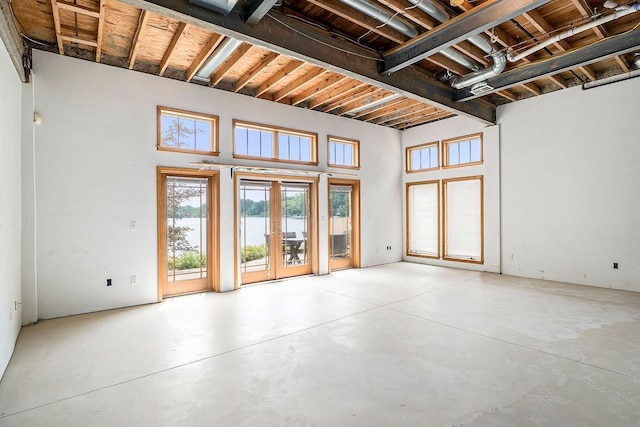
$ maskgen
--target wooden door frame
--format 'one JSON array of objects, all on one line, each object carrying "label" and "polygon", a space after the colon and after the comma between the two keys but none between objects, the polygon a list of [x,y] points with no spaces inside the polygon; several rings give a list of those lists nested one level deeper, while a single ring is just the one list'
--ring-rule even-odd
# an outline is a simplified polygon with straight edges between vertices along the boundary
[{"label": "wooden door frame", "polygon": [[242,284],[241,261],[240,252],[241,248],[239,240],[239,198],[240,184],[241,180],[265,181],[270,182],[292,182],[309,183],[311,188],[309,213],[310,223],[310,228],[308,235],[311,250],[308,259],[311,266],[311,274],[317,275],[319,271],[318,240],[319,235],[318,230],[319,211],[318,208],[318,187],[319,181],[318,177],[311,177],[292,175],[255,173],[247,172],[236,172],[234,175],[234,290],[239,289]]},{"label": "wooden door frame", "polygon": [[[168,283],[166,266],[168,261],[167,254],[168,249],[167,242],[167,226],[166,221],[167,209],[166,180],[167,176],[208,178],[207,213],[207,288],[216,292],[220,292],[220,233],[219,220],[220,214],[219,191],[219,171],[157,166],[157,219],[158,251],[157,255],[158,267],[158,303],[164,299],[164,290]],[[200,290],[192,292],[185,292],[185,294],[203,292]]]},{"label": "wooden door frame", "polygon": [[[328,178],[327,191],[328,206],[327,204],[328,216],[329,223],[331,220],[331,185],[348,185],[352,187],[351,201],[352,229],[352,234],[351,239],[352,245],[351,250],[352,264],[352,268],[361,268],[361,244],[360,221],[360,180],[354,179]],[[328,268],[329,274],[332,270],[331,265],[331,235],[330,228],[327,236],[328,248],[327,256],[328,258]]]}]

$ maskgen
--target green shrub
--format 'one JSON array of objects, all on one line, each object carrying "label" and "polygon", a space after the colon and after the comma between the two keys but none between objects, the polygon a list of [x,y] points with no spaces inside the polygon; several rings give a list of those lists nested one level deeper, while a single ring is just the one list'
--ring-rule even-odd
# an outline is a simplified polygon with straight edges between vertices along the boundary
[{"label": "green shrub", "polygon": [[183,270],[200,268],[202,266],[206,266],[206,254],[201,254],[196,251],[189,251],[187,252],[183,252],[179,257],[175,258],[169,258],[168,262],[168,266],[169,270]]},{"label": "green shrub", "polygon": [[266,248],[262,245],[257,246],[247,246],[241,249],[241,262],[246,262],[251,261],[257,259],[265,258],[267,254]]}]

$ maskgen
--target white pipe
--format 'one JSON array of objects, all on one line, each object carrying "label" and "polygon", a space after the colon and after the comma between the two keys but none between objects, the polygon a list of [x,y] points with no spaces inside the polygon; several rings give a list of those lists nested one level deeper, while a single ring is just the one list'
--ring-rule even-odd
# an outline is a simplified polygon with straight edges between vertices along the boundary
[{"label": "white pipe", "polygon": [[583,90],[589,89],[616,82],[626,80],[640,76],[640,70],[636,69],[629,72],[624,73],[594,81],[585,83],[581,86]]},{"label": "white pipe", "polygon": [[635,5],[626,7],[626,6],[616,9],[612,14],[592,21],[586,24],[573,28],[561,33],[518,54],[517,55],[512,52],[507,55],[508,60],[511,62],[516,62],[554,43],[593,28],[607,23],[640,10],[640,5],[636,4]]},{"label": "white pipe", "polygon": [[453,77],[451,80],[451,86],[456,89],[462,89],[468,87],[485,80],[488,78],[493,77],[503,72],[506,66],[506,59],[504,54],[500,52],[497,52],[492,55],[494,62],[493,66],[484,69],[476,72],[471,73],[461,77]]}]

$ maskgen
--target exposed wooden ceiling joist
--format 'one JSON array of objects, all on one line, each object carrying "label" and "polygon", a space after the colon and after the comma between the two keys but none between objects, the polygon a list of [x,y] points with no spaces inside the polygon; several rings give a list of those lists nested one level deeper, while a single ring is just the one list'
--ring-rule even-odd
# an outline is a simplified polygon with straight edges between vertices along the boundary
[{"label": "exposed wooden ceiling joist", "polygon": [[327,70],[320,68],[314,68],[314,69],[291,82],[270,97],[270,99],[277,102],[283,99],[288,96],[297,89],[308,83],[312,80],[318,77],[327,72]]},{"label": "exposed wooden ceiling joist", "polygon": [[137,54],[146,24],[151,14],[146,10],[142,10],[140,15],[138,27],[133,41],[129,57],[129,63],[128,68],[131,69],[133,68]]},{"label": "exposed wooden ceiling joist", "polygon": [[389,90],[419,101],[429,103],[443,109],[488,123],[495,123],[495,106],[478,100],[462,103],[453,102],[454,89],[447,85],[427,79],[419,72],[410,68],[405,69],[388,76],[381,75],[378,71],[379,59],[375,53],[338,40],[322,30],[306,25],[286,16],[272,12],[253,26],[247,24],[237,15],[231,14],[224,17],[211,11],[190,5],[187,0],[123,0],[124,3],[160,14],[166,17],[191,24],[262,47]]},{"label": "exposed wooden ceiling joist", "polygon": [[305,65],[305,63],[301,61],[297,60],[293,60],[286,65],[280,70],[273,75],[256,89],[255,96],[260,97],[272,87]]},{"label": "exposed wooden ceiling joist", "polygon": [[217,69],[211,74],[210,79],[210,86],[214,86],[218,85],[227,74],[233,67],[253,46],[247,43],[243,43],[233,51]]},{"label": "exposed wooden ceiling joist", "polygon": [[98,23],[97,36],[96,59],[95,57],[96,62],[100,62],[101,58],[103,38],[103,33],[105,16],[106,6],[106,0],[99,0],[99,10]]},{"label": "exposed wooden ceiling joist", "polygon": [[298,105],[303,102],[315,96],[319,95],[333,87],[343,81],[348,77],[337,74],[328,77],[322,82],[317,84],[291,99],[291,105]]},{"label": "exposed wooden ceiling joist", "polygon": [[187,24],[185,23],[180,23],[177,30],[172,39],[169,46],[165,52],[160,64],[159,75],[162,76],[166,70],[168,66],[172,56],[181,39],[183,38]]},{"label": "exposed wooden ceiling joist", "polygon": [[190,67],[187,73],[187,81],[191,80],[215,50],[224,40],[224,36],[218,34],[214,34],[209,41],[205,46],[200,52]]},{"label": "exposed wooden ceiling joist", "polygon": [[396,48],[384,53],[385,60],[381,73],[393,73],[417,62],[443,49],[454,45],[488,29],[548,2],[550,0],[488,0],[488,1],[446,22],[427,33],[423,34]]},{"label": "exposed wooden ceiling joist", "polygon": [[336,109],[346,99],[354,95],[354,94],[362,92],[369,84],[355,80],[353,80],[345,87],[336,88],[337,93],[333,93],[333,90],[319,96],[314,99],[309,103],[308,108],[328,108],[333,105],[336,105]]},{"label": "exposed wooden ceiling joist", "polygon": [[261,72],[269,65],[279,57],[279,54],[274,52],[270,52],[264,56],[260,62],[253,67],[250,71],[246,73],[235,83],[234,90],[236,92],[240,91],[243,88],[248,84]]}]

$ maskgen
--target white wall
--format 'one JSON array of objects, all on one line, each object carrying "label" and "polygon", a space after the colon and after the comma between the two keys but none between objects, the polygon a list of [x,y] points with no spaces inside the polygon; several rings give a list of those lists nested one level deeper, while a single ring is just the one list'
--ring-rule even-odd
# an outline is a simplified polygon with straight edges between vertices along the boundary
[{"label": "white wall", "polygon": [[21,108],[22,84],[6,49],[4,44],[0,41],[0,234],[0,378],[3,374],[11,357],[21,324],[21,314],[14,304],[21,301],[20,289],[21,219],[21,171],[20,167],[21,127]]},{"label": "white wall", "polygon": [[[42,52],[34,50],[35,108],[43,116],[43,123],[35,129],[37,301],[39,317],[46,318],[152,302],[157,298],[156,165],[187,167],[189,162],[203,160],[204,156],[156,151],[156,104],[220,116],[220,157],[210,159],[231,164],[232,118],[316,132],[319,137],[319,171],[326,167],[326,137],[332,135],[361,140],[362,266],[401,260],[401,203],[400,132],[394,130],[190,84]],[[227,170],[221,173],[221,289],[233,290],[233,220],[233,182]],[[320,189],[320,233],[326,235],[327,194],[325,178]],[[326,245],[321,245],[321,272],[326,272]],[[129,231],[129,221],[137,220],[138,230]],[[137,285],[129,285],[130,275],[137,275]],[[106,278],[113,279],[113,286],[106,287]],[[385,251],[387,245],[392,245],[393,251]]]},{"label": "white wall", "polygon": [[403,186],[408,182],[413,182],[429,180],[439,180],[458,177],[483,175],[484,193],[484,264],[475,264],[410,256],[406,255],[406,225],[403,219],[403,259],[407,261],[435,265],[492,272],[500,272],[500,140],[499,126],[486,126],[478,122],[458,116],[452,118],[413,128],[404,132],[402,139],[402,168],[405,169],[405,148],[432,142],[478,133],[483,133],[483,164],[465,167],[446,169],[409,174],[403,173],[403,185],[402,189],[403,197],[403,215],[406,215],[406,193]]},{"label": "white wall", "polygon": [[[501,126],[502,166],[502,251],[503,272],[507,274],[629,290],[640,291],[640,151],[638,121],[638,94],[640,90],[640,78],[583,91],[578,87],[506,105],[498,109],[498,122]],[[612,268],[612,262],[619,262],[619,271]]]}]

